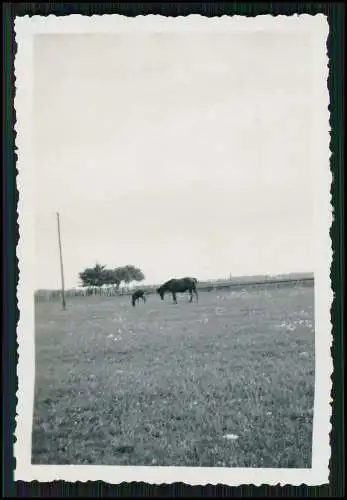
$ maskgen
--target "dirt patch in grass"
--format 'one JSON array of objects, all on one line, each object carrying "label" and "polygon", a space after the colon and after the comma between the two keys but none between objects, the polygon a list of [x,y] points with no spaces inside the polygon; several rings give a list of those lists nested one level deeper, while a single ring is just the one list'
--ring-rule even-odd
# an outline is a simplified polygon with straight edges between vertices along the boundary
[{"label": "dirt patch in grass", "polygon": [[189,304],[183,295],[175,306],[169,297],[163,302],[152,295],[147,302],[134,309],[127,298],[76,298],[69,300],[67,312],[61,311],[58,303],[41,303],[36,306],[36,375],[32,453],[32,463],[37,464],[76,464],[263,467],[310,468],[314,393],[314,331],[313,288],[299,286],[268,291],[201,293],[198,303]]}]

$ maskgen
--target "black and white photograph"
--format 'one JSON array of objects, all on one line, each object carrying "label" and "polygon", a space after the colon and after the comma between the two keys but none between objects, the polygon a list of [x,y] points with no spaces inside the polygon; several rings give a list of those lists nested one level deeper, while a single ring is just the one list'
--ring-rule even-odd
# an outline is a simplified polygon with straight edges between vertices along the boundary
[{"label": "black and white photograph", "polygon": [[204,484],[323,484],[329,476],[332,360],[330,310],[333,295],[329,276],[332,254],[329,230],[332,223],[327,39],[330,28],[324,15],[234,17],[208,18],[193,15],[185,17],[62,16],[16,18],[15,94],[19,241],[17,249],[19,271],[18,380],[15,456],[15,480],[132,482]]}]

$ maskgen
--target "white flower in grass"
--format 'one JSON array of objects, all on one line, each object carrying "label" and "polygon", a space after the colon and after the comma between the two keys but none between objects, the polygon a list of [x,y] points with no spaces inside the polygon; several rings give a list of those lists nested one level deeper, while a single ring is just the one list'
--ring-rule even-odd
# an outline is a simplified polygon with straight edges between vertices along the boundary
[{"label": "white flower in grass", "polygon": [[237,440],[238,438],[238,436],[234,434],[226,434],[223,436],[225,439],[232,440]]}]

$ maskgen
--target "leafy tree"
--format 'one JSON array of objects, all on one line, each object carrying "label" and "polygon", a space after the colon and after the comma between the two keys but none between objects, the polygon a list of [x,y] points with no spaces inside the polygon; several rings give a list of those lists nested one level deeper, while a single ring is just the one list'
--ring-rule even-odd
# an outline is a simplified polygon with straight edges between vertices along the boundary
[{"label": "leafy tree", "polygon": [[106,285],[115,285],[115,282],[113,270],[109,269],[105,269],[103,273],[103,284]]},{"label": "leafy tree", "polygon": [[124,268],[120,267],[116,267],[118,268],[113,269],[113,273],[116,286],[117,286],[118,289],[119,287],[123,280],[124,282]]},{"label": "leafy tree", "polygon": [[105,272],[105,284],[113,285],[114,286],[118,289],[122,281],[122,275],[121,268],[117,268],[113,269],[107,269]]},{"label": "leafy tree", "polygon": [[145,277],[142,270],[132,265],[128,265],[112,269],[106,268],[106,266],[97,263],[93,268],[87,268],[78,274],[83,287],[100,287],[105,284],[116,286],[118,289],[122,282],[128,284],[134,281],[142,281]]},{"label": "leafy tree", "polygon": [[105,274],[106,276],[105,270],[106,266],[97,264],[92,268],[87,268],[79,274],[80,281],[83,287],[100,287],[104,284],[105,280]]},{"label": "leafy tree", "polygon": [[143,281],[145,279],[145,275],[144,274],[140,268],[135,267],[134,269],[133,276],[133,280],[139,282]]},{"label": "leafy tree", "polygon": [[144,279],[144,275],[140,269],[132,265],[125,265],[123,269],[124,276],[123,277],[124,282],[127,284],[131,283],[133,281],[141,281]]},{"label": "leafy tree", "polygon": [[127,265],[123,267],[123,280],[127,285],[132,281],[133,281],[132,277],[133,271],[133,266]]}]

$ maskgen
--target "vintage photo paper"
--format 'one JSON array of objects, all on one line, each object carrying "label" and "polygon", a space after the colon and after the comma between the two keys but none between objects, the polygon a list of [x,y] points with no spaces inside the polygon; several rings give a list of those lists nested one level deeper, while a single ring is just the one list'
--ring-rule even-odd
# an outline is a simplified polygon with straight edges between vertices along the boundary
[{"label": "vintage photo paper", "polygon": [[[333,297],[330,279],[332,252],[329,231],[332,222],[327,38],[330,29],[325,15],[234,17],[207,18],[197,15],[173,18],[152,15],[129,18],[117,15],[49,17],[16,17],[15,94],[19,242],[18,325],[18,397],[14,451],[16,461],[15,480],[128,482],[245,485],[320,485],[329,482],[332,374],[330,309]],[[94,271],[105,277],[103,284],[89,278]],[[130,296],[141,287],[146,298]],[[63,277],[66,308],[61,304]]]}]

